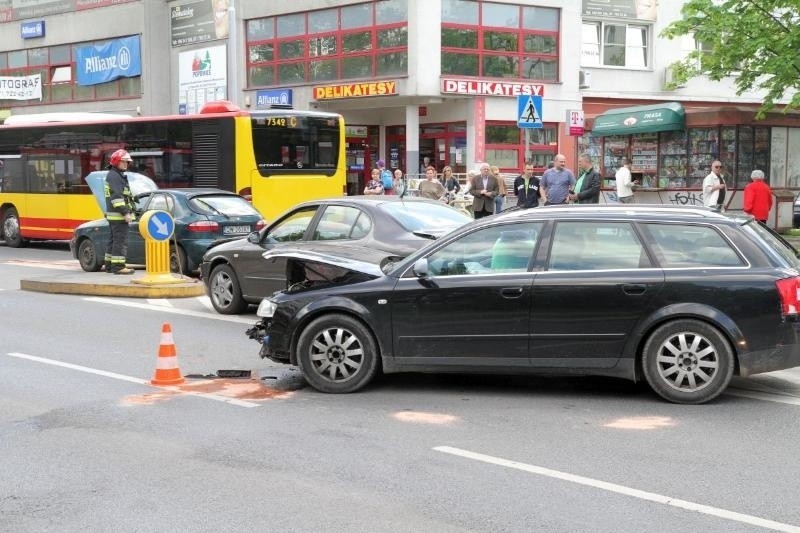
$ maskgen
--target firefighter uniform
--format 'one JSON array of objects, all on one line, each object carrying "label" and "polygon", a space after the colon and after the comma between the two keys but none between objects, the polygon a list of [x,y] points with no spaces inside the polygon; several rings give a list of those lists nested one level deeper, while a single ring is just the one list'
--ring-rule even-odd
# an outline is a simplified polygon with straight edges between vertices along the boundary
[{"label": "firefighter uniform", "polygon": [[110,227],[110,238],[107,244],[105,256],[105,266],[107,272],[117,274],[133,274],[133,269],[127,268],[125,263],[126,259],[129,225],[129,220],[132,220],[135,204],[127,178],[124,172],[112,165],[108,172],[105,185],[106,210],[105,215]]}]

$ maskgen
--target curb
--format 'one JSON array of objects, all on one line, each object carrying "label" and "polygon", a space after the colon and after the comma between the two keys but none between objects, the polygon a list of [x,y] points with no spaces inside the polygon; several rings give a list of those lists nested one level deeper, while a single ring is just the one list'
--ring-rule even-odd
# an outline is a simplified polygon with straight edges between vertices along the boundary
[{"label": "curb", "polygon": [[141,298],[170,298],[193,297],[205,295],[204,283],[196,282],[173,284],[162,286],[151,286],[132,284],[114,284],[82,283],[46,280],[26,279],[28,280],[20,280],[20,289],[28,291],[59,294],[65,294],[95,296],[107,296]]}]

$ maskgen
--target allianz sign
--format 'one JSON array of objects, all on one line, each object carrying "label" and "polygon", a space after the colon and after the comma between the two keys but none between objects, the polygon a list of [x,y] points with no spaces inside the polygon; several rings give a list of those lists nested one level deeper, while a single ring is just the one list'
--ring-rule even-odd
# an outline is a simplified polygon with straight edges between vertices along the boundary
[{"label": "allianz sign", "polygon": [[81,67],[78,71],[78,85],[91,85],[108,82],[121,77],[133,77],[141,75],[140,36],[134,36],[78,48],[77,53],[77,63]]}]

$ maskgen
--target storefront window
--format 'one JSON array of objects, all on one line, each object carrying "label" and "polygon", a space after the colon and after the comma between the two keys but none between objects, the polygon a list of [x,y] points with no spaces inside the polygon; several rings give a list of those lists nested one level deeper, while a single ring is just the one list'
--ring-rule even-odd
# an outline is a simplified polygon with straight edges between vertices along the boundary
[{"label": "storefront window", "polygon": [[[555,8],[534,8],[515,5],[478,1],[442,0],[441,55],[442,73],[469,76],[480,76],[496,78],[517,78],[550,81],[558,81],[558,70],[559,10]],[[480,21],[469,9],[479,5],[481,14]],[[458,53],[464,49],[477,49],[477,55]]]},{"label": "storefront window", "polygon": [[737,169],[725,168],[724,171],[729,175],[734,175],[735,171],[736,181],[736,187],[742,187],[747,184],[750,173],[752,169],[754,133],[752,126],[739,126],[738,133]]},{"label": "storefront window", "polygon": [[686,130],[682,131],[662,132],[660,136],[659,187],[666,188],[683,188],[687,186],[686,178],[687,160],[686,146],[687,142]]},{"label": "storefront window", "polygon": [[604,141],[603,164],[602,177],[607,178],[614,177],[617,171],[622,164],[622,158],[628,156],[628,144],[629,136],[607,136]]},{"label": "storefront window", "polygon": [[[373,0],[363,3],[303,13],[249,20],[246,22],[248,87],[293,84],[308,82],[344,80],[406,75],[408,70],[408,35],[407,20],[408,0]],[[301,60],[303,65],[277,64],[286,60]],[[280,40],[274,40],[275,33]],[[277,70],[277,76],[270,75]]]},{"label": "storefront window", "polygon": [[642,183],[646,182],[653,187],[657,185],[656,176],[657,176],[658,152],[658,133],[647,133],[632,136],[631,145],[631,173]]},{"label": "storefront window", "polygon": [[[534,165],[537,172],[542,172],[554,158],[557,148],[557,128],[553,125],[546,125],[542,128],[521,130],[515,123],[490,122],[485,125],[485,139],[488,162],[501,168],[505,172],[516,172],[522,168],[526,159],[526,134],[528,151],[527,157]],[[491,150],[495,158],[501,160],[502,164],[496,162],[488,156]],[[516,157],[515,161],[511,161],[512,157]]]},{"label": "storefront window", "polygon": [[689,130],[689,154],[687,176],[689,179],[687,186],[693,188],[702,186],[702,179],[711,172],[711,164],[718,157],[719,151],[719,145],[717,128],[693,128]]}]

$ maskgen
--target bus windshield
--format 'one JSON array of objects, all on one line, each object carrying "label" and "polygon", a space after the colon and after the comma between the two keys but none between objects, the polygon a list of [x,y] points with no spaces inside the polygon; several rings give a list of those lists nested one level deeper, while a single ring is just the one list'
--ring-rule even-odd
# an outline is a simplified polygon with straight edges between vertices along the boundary
[{"label": "bus windshield", "polygon": [[261,175],[308,172],[315,171],[330,175],[336,170],[339,151],[340,125],[338,118],[325,116],[307,116],[291,113],[284,115],[274,115],[252,118],[253,147],[257,166]]}]

